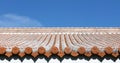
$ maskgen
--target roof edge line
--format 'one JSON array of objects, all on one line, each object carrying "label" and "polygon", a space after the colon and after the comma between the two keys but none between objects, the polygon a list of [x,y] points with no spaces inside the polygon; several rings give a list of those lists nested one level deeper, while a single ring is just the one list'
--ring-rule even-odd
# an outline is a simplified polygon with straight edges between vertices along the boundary
[{"label": "roof edge line", "polygon": [[96,29],[116,29],[120,28],[120,27],[0,27],[0,29],[27,29],[25,28],[30,29],[35,29],[39,28],[37,29],[41,28],[45,28],[45,29],[49,28],[53,29],[51,28],[55,29],[53,28],[60,29],[65,29],[63,28],[70,29],[75,28],[84,29],[82,28],[87,29],[93,28]]}]

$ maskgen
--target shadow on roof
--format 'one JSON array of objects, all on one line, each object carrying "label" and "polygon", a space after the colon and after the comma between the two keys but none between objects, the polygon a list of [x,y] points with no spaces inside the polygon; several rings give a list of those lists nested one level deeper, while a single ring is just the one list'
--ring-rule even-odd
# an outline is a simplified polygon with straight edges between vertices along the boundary
[{"label": "shadow on roof", "polygon": [[21,63],[25,58],[29,60],[30,59],[32,59],[34,62],[37,61],[38,58],[43,59],[43,58],[48,62],[49,62],[51,58],[56,59],[58,59],[61,63],[63,60],[64,59],[69,59],[74,60],[81,59],[79,60],[84,59],[88,61],[91,59],[97,59],[101,62],[105,59],[110,60],[110,59],[115,62],[117,59],[120,59],[120,55],[117,57],[116,58],[110,55],[106,55],[103,57],[102,58],[96,55],[92,55],[91,57],[87,57],[83,55],[80,55],[76,57],[74,57],[70,55],[66,55],[61,58],[60,57],[56,55],[51,55],[48,59],[46,56],[42,55],[38,55],[38,56],[34,58],[33,56],[29,55],[26,54],[23,58],[22,56],[22,58],[17,55],[12,55],[12,56],[8,58],[8,57],[4,55],[0,55],[0,59],[3,60],[5,59],[9,61],[12,59],[17,59],[21,60]]}]

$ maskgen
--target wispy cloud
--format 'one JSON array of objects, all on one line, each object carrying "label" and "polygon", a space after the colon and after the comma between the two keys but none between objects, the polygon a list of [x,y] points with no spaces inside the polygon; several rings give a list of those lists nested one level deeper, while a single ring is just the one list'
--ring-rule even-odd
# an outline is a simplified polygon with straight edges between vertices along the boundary
[{"label": "wispy cloud", "polygon": [[40,22],[40,21],[33,19],[30,18],[26,16],[21,16],[14,14],[3,14],[5,15],[0,15],[0,27],[41,27],[42,26]]}]

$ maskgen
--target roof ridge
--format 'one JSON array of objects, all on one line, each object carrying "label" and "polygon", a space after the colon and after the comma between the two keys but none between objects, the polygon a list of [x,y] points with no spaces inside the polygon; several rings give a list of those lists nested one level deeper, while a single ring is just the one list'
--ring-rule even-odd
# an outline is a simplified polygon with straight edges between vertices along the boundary
[{"label": "roof ridge", "polygon": [[4,29],[17,29],[21,28],[24,29],[25,28],[30,29],[34,29],[38,28],[36,29],[41,28],[46,28],[44,29],[51,28],[57,28],[55,29],[61,28],[59,29],[66,28],[66,29],[69,28],[67,29],[71,28],[69,29],[74,28],[81,28],[82,30],[82,28],[86,29],[91,28],[96,28],[94,29],[98,28],[102,29],[101,28],[105,29],[109,29],[120,28],[119,26],[117,27],[0,27],[1,30],[1,28]]}]

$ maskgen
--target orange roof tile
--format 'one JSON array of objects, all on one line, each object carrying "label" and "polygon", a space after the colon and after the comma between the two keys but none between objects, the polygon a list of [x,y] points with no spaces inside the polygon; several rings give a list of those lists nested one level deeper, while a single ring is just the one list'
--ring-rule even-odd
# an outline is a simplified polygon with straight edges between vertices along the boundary
[{"label": "orange roof tile", "polygon": [[84,55],[89,57],[93,54],[94,54],[98,55],[102,57],[107,54],[110,54],[114,56],[115,57],[116,57],[120,54],[117,52],[120,52],[120,28],[0,28],[0,54],[4,54],[9,57],[13,55],[11,54],[17,54],[21,57],[22,57],[26,54],[30,54],[34,57],[35,57],[40,54],[46,55],[48,57],[52,55],[53,54],[55,54],[61,57],[62,57],[66,54],[69,54],[75,57],[79,55]]}]

